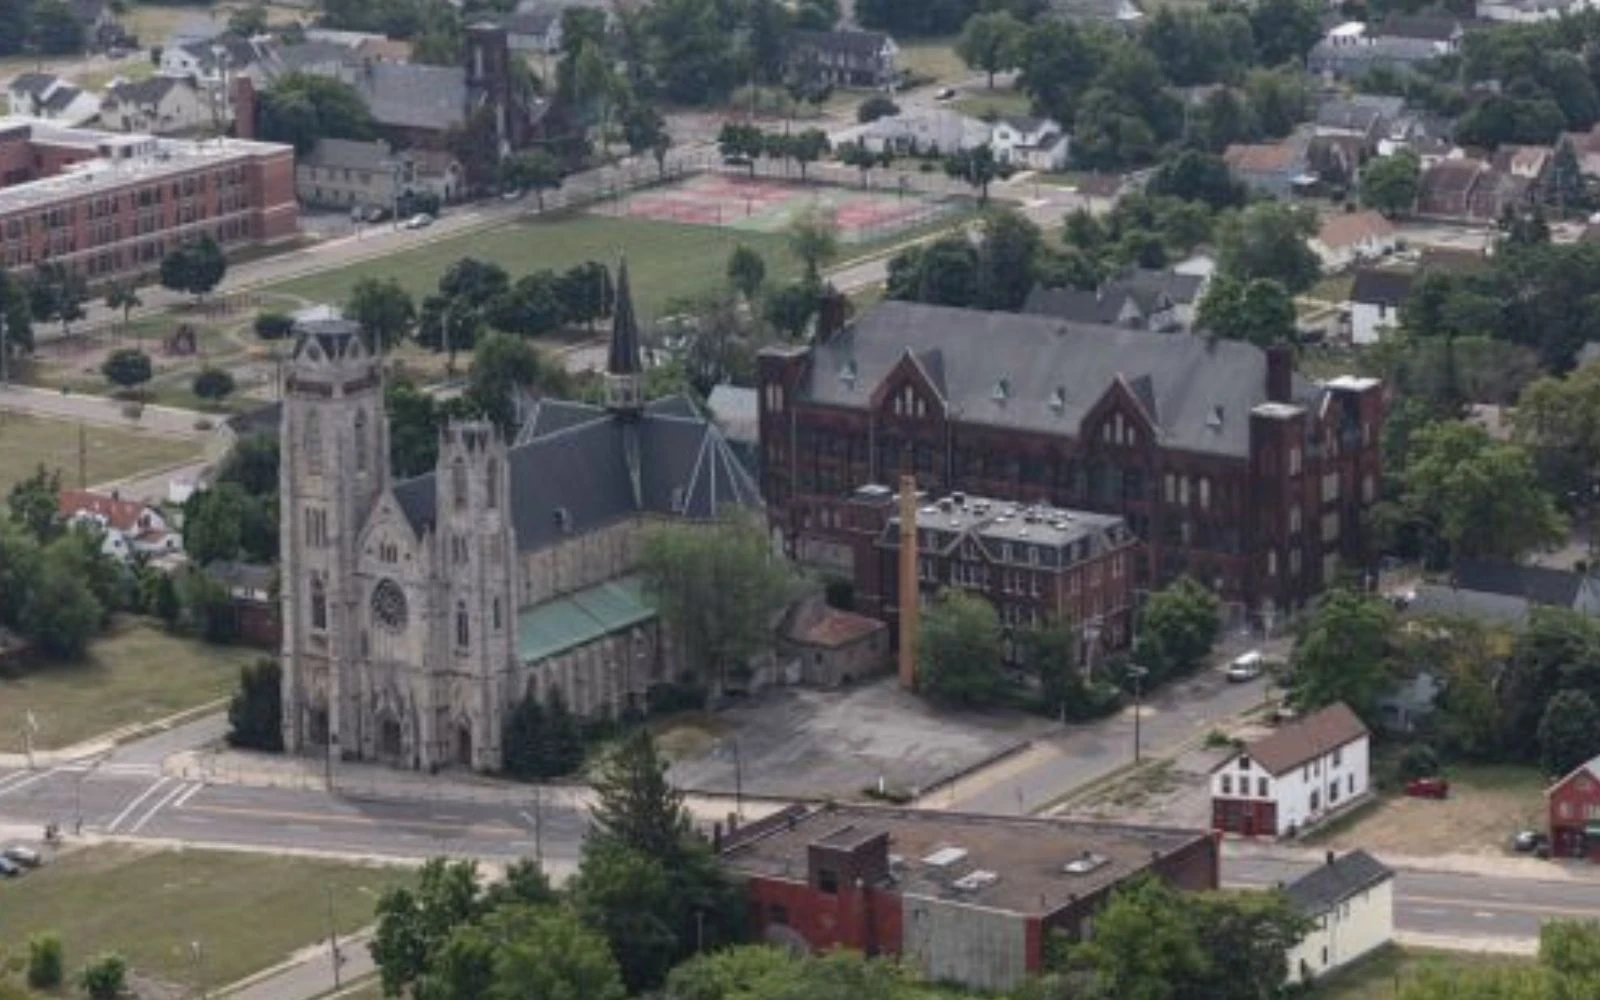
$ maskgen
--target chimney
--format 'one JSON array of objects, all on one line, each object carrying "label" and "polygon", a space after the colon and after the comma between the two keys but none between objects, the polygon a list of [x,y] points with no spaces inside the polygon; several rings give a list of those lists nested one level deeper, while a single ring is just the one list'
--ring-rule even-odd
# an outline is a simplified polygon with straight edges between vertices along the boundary
[{"label": "chimney", "polygon": [[1274,345],[1266,349],[1267,368],[1266,385],[1267,399],[1272,402],[1286,403],[1291,400],[1292,390],[1293,355],[1291,347],[1283,345]]},{"label": "chimney", "polygon": [[920,594],[918,579],[917,516],[915,477],[905,474],[900,481],[899,643],[898,673],[900,686],[907,691],[915,688],[915,662]]}]

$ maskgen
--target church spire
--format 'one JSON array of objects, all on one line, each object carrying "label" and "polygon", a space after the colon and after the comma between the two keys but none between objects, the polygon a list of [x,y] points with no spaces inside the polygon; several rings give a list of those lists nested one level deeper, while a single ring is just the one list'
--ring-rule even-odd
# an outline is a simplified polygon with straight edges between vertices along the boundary
[{"label": "church spire", "polygon": [[642,405],[642,364],[638,329],[629,287],[626,258],[619,260],[613,310],[613,324],[605,383],[607,407],[620,413],[636,413]]}]

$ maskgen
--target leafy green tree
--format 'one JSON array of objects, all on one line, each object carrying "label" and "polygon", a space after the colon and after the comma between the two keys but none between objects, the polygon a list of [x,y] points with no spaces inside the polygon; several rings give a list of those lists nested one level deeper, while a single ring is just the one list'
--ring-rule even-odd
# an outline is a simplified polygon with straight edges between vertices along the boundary
[{"label": "leafy green tree", "polygon": [[957,151],[947,156],[943,162],[943,169],[948,176],[962,181],[979,191],[979,203],[987,203],[990,185],[999,175],[999,164],[992,149],[987,143],[970,149]]},{"label": "leafy green tree", "polygon": [[1292,297],[1277,280],[1255,279],[1245,281],[1225,276],[1215,279],[1202,302],[1196,317],[1198,326],[1212,335],[1252,343],[1262,347],[1293,343],[1295,336],[1296,311]]},{"label": "leafy green tree", "polygon": [[1153,196],[1170,196],[1189,201],[1198,201],[1217,211],[1241,206],[1247,201],[1248,192],[1244,185],[1232,176],[1225,162],[1218,156],[1193,150],[1184,150],[1155,171],[1146,187],[1146,194]]},{"label": "leafy green tree", "polygon": [[256,2],[232,11],[228,19],[228,31],[243,38],[249,38],[268,32],[269,14],[264,3]]},{"label": "leafy green tree", "polygon": [[169,289],[201,297],[215,289],[224,278],[227,268],[226,258],[217,242],[206,233],[185,243],[172,247],[162,259],[160,267],[160,284]]},{"label": "leafy green tree", "polygon": [[872,150],[862,139],[840,143],[835,150],[837,158],[843,165],[856,167],[860,172],[863,187],[867,187],[868,177],[871,170],[879,166],[888,167],[893,161],[893,152],[886,148],[880,152]]},{"label": "leafy green tree", "polygon": [[274,340],[286,337],[293,331],[294,323],[293,317],[285,313],[274,311],[262,311],[256,318],[253,325],[254,331],[258,337],[264,340]]},{"label": "leafy green tree", "polygon": [[819,160],[831,149],[831,144],[826,133],[820,129],[811,128],[800,131],[789,138],[788,155],[795,160],[799,167],[802,181],[806,180],[808,165]]},{"label": "leafy green tree", "polygon": [[680,856],[692,835],[682,793],[672,786],[666,775],[667,765],[648,730],[640,728],[627,736],[602,762],[593,783],[595,801],[591,809],[592,841],[629,848],[653,859],[673,860]]},{"label": "leafy green tree", "polygon": [[123,389],[132,389],[149,381],[153,374],[153,367],[149,355],[142,351],[134,348],[124,348],[113,352],[102,364],[102,374],[112,383]]},{"label": "leafy green tree", "polygon": [[1044,251],[1044,237],[1036,225],[1012,208],[992,209],[984,217],[983,234],[978,249],[979,304],[984,309],[1008,311],[1020,309],[1038,279],[1040,261]]},{"label": "leafy green tree", "polygon": [[464,397],[471,408],[496,424],[502,435],[509,439],[514,434],[517,422],[516,394],[523,389],[530,389],[539,385],[544,373],[544,365],[537,350],[527,341],[501,333],[491,333],[484,337],[475,348]]},{"label": "leafy green tree", "polygon": [[839,251],[838,225],[831,211],[814,208],[798,213],[785,228],[785,237],[791,251],[802,264],[807,282],[814,285],[820,284],[820,270],[835,258]]},{"label": "leafy green tree", "polygon": [[438,436],[441,417],[434,397],[403,377],[390,379],[385,388],[385,406],[389,421],[390,468],[396,479],[415,477],[435,468],[437,462]]},{"label": "leafy green tree", "polygon": [[62,940],[57,933],[48,932],[31,936],[28,941],[26,980],[31,989],[43,991],[55,990],[61,986],[64,980],[64,957]]},{"label": "leafy green tree", "polygon": [[229,728],[227,739],[231,746],[279,753],[283,750],[282,734],[281,667],[275,659],[263,658],[241,669],[239,687],[231,698],[228,712]]},{"label": "leafy green tree", "polygon": [[563,172],[560,164],[548,151],[534,150],[513,155],[504,162],[501,169],[502,185],[508,188],[534,191],[539,211],[544,211],[544,192],[560,189],[563,179]]},{"label": "leafy green tree", "polygon": [[900,113],[900,107],[888,96],[881,94],[875,94],[864,99],[857,107],[857,121],[862,124],[866,124],[884,117],[889,117]]},{"label": "leafy green tree", "polygon": [[765,262],[759,253],[741,242],[731,253],[726,266],[726,272],[731,285],[748,301],[753,302],[760,291],[766,276]]},{"label": "leafy green tree", "polygon": [[1392,655],[1395,615],[1389,604],[1379,596],[1338,588],[1322,594],[1302,627],[1291,658],[1290,699],[1296,707],[1309,712],[1342,701],[1371,726],[1376,722],[1377,700],[1388,691],[1396,678],[1396,665]]},{"label": "leafy green tree", "polygon": [[40,463],[30,476],[15,483],[9,491],[7,499],[11,518],[15,523],[24,528],[39,542],[47,542],[58,535],[61,527],[59,498],[61,491],[61,474],[59,469],[52,470]]},{"label": "leafy green tree", "polygon": [[4,350],[10,359],[31,353],[34,347],[32,324],[34,319],[28,285],[12,273],[0,269],[0,317],[3,321],[3,335],[0,339],[0,350]]},{"label": "leafy green tree", "polygon": [[269,497],[277,494],[280,456],[277,438],[269,433],[257,433],[239,438],[217,469],[215,479],[217,483],[235,483],[251,497]]},{"label": "leafy green tree", "polygon": [[408,291],[393,277],[377,277],[368,275],[359,278],[352,287],[344,312],[347,317],[360,324],[364,339],[369,349],[384,351],[394,348],[412,331],[417,319],[416,305]]},{"label": "leafy green tree", "polygon": [[995,74],[1014,65],[1019,55],[1020,42],[1027,28],[1008,11],[1002,9],[973,15],[965,24],[955,45],[955,52],[970,68],[987,72],[988,88],[993,90]]},{"label": "leafy green tree", "polygon": [[507,717],[502,743],[504,771],[511,776],[523,779],[541,779],[564,776],[573,773],[582,764],[584,748],[576,719],[568,711],[559,689],[552,689],[548,708],[534,697],[524,697]]},{"label": "leafy green tree", "polygon": [[1321,36],[1320,19],[1320,8],[1306,0],[1264,0],[1250,8],[1248,15],[1252,34],[1256,44],[1258,63],[1270,67],[1301,60]]},{"label": "leafy green tree", "polygon": [[620,962],[622,979],[632,991],[641,991],[661,982],[679,957],[680,945],[672,920],[675,909],[672,881],[664,864],[653,856],[615,842],[585,851],[582,865],[570,888],[575,907],[586,923],[603,933]]},{"label": "leafy green tree", "polygon": [[801,279],[768,292],[763,302],[763,317],[775,329],[791,340],[798,340],[818,313],[821,303],[821,289]]},{"label": "leafy green tree", "polygon": [[[561,908],[516,906],[498,909],[487,917],[483,927],[489,939],[504,942],[495,951],[489,1000],[626,1000],[627,995],[617,964],[604,938],[579,922],[574,914]],[[474,1000],[484,994],[464,993],[458,1000]]]},{"label": "leafy green tree", "polygon": [[945,590],[922,615],[916,646],[918,689],[926,696],[940,703],[960,707],[986,707],[998,703],[1010,688],[1001,667],[1003,658],[999,620],[992,605],[984,599],[959,590]]},{"label": "leafy green tree", "polygon": [[124,328],[128,326],[131,310],[142,306],[143,302],[138,292],[138,286],[132,279],[115,281],[106,290],[104,303],[108,309],[121,310]]},{"label": "leafy green tree", "polygon": [[1255,69],[1246,74],[1244,89],[1260,137],[1277,138],[1288,135],[1298,123],[1308,117],[1314,90],[1306,75],[1290,64],[1274,69]]},{"label": "leafy green tree", "polygon": [[385,996],[398,996],[429,972],[435,955],[457,928],[477,920],[482,910],[482,887],[475,861],[433,858],[422,866],[415,888],[401,886],[385,890],[376,904],[377,923],[370,947]]},{"label": "leafy green tree", "polygon": [[113,953],[108,953],[100,956],[81,970],[78,983],[91,1000],[117,1000],[126,989],[127,963],[123,956]]},{"label": "leafy green tree", "polygon": [[48,262],[37,265],[27,287],[29,303],[33,319],[43,321],[59,321],[65,334],[70,328],[70,324],[85,317],[84,306],[90,297],[86,277],[58,262]]},{"label": "leafy green tree", "polygon": [[1205,662],[1221,630],[1220,603],[1213,593],[1190,577],[1183,575],[1151,595],[1143,610],[1134,652],[1134,661],[1151,671],[1151,683],[1159,682],[1193,673]]},{"label": "leafy green tree", "polygon": [[260,94],[257,115],[258,133],[263,140],[293,144],[299,156],[308,153],[320,138],[371,139],[376,133],[376,126],[365,101],[354,87],[336,78],[293,72],[280,77]]},{"label": "leafy green tree", "polygon": [[1320,262],[1306,241],[1317,231],[1317,219],[1310,210],[1280,202],[1270,201],[1255,204],[1223,218],[1218,227],[1218,275],[1243,280],[1266,278],[1275,280],[1293,295],[1305,291],[1320,278]]},{"label": "leafy green tree", "polygon": [[1178,996],[1179,984],[1200,980],[1207,966],[1207,957],[1192,921],[1184,911],[1175,889],[1147,876],[1122,887],[1114,893],[1110,902],[1096,915],[1094,937],[1069,949],[1070,965],[1087,970],[1099,995],[1127,1000],[1169,1000]]},{"label": "leafy green tree", "polygon": [[424,298],[419,314],[416,339],[421,346],[446,353],[446,370],[454,373],[457,352],[473,350],[485,325],[482,303],[496,301],[473,296],[447,297],[443,295],[431,295]]},{"label": "leafy green tree", "polygon": [[1540,744],[1542,765],[1548,775],[1563,775],[1600,752],[1600,708],[1586,692],[1568,689],[1559,691],[1549,700],[1539,724],[1537,736]]},{"label": "leafy green tree", "polygon": [[154,575],[153,593],[150,603],[150,613],[162,622],[169,631],[175,628],[179,620],[182,609],[177,589],[170,574],[157,571]]},{"label": "leafy green tree", "polygon": [[1564,140],[1557,144],[1551,163],[1547,193],[1548,200],[1557,207],[1558,212],[1563,215],[1569,210],[1580,207],[1586,203],[1583,174],[1572,142]]},{"label": "leafy green tree", "polygon": [[648,153],[656,160],[660,177],[665,178],[665,158],[673,143],[664,120],[659,111],[650,104],[635,102],[625,110],[622,119],[623,135],[631,153],[636,156]]},{"label": "leafy green tree", "polygon": [[752,520],[733,516],[710,528],[664,525],[651,529],[643,539],[640,568],[663,621],[682,644],[690,671],[719,685],[744,674],[748,658],[770,646],[771,623],[793,595],[793,579],[785,562],[774,556],[764,530]]},{"label": "leafy green tree", "polygon": [[556,283],[555,289],[564,321],[569,324],[587,324],[592,330],[596,320],[610,314],[614,302],[615,292],[608,269],[601,263],[591,260],[572,267],[562,274]]},{"label": "leafy green tree", "polygon": [[1390,217],[1402,215],[1410,211],[1414,204],[1420,187],[1421,169],[1420,159],[1410,149],[1403,149],[1392,155],[1373,159],[1362,171],[1360,177],[1360,194],[1362,203]]},{"label": "leafy green tree", "polygon": [[765,150],[765,137],[758,126],[733,122],[725,122],[721,128],[717,137],[718,152],[725,160],[742,159],[748,161],[749,172],[754,176],[754,162]]},{"label": "leafy green tree", "polygon": [[235,379],[227,370],[213,367],[202,368],[194,377],[191,386],[195,396],[203,400],[214,401],[222,399],[231,394],[235,388]]},{"label": "leafy green tree", "polygon": [[964,235],[952,234],[925,245],[908,247],[890,259],[887,270],[887,293],[889,298],[958,307],[974,306],[980,297],[978,251]]},{"label": "leafy green tree", "polygon": [[50,55],[76,54],[83,52],[86,40],[85,28],[64,0],[40,0],[33,5],[31,15],[31,39],[35,48],[42,53]]}]

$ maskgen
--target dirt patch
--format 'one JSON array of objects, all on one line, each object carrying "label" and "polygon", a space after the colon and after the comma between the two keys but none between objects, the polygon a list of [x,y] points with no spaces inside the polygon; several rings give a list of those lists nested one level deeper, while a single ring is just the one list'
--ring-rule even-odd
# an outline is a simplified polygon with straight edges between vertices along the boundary
[{"label": "dirt patch", "polygon": [[1209,772],[1231,752],[1231,748],[1208,749],[1197,748],[1181,753],[1176,759],[1153,762],[1062,810],[1061,814],[1103,821],[1125,822],[1204,827],[1210,819]]},{"label": "dirt patch", "polygon": [[1511,853],[1510,840],[1517,829],[1544,829],[1543,780],[1533,768],[1495,767],[1451,773],[1452,795],[1446,801],[1386,795],[1375,805],[1353,815],[1347,822],[1338,822],[1316,838],[1318,843],[1338,849],[1360,847],[1380,854],[1385,852],[1426,856],[1446,853],[1501,857]]},{"label": "dirt patch", "polygon": [[723,720],[709,713],[690,713],[670,717],[652,725],[659,751],[670,761],[701,757],[713,751],[717,744],[733,727]]}]

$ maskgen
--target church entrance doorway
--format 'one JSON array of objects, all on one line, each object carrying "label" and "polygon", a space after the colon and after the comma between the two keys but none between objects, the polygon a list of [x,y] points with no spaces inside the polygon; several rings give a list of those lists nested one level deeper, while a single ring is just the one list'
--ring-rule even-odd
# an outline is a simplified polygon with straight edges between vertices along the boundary
[{"label": "church entrance doorway", "polygon": [[466,723],[462,723],[457,726],[456,747],[456,763],[463,767],[469,768],[473,767],[473,740],[470,725]]},{"label": "church entrance doorway", "polygon": [[378,748],[380,757],[387,762],[393,763],[401,761],[402,751],[402,733],[400,723],[392,718],[385,718],[380,722]]}]

